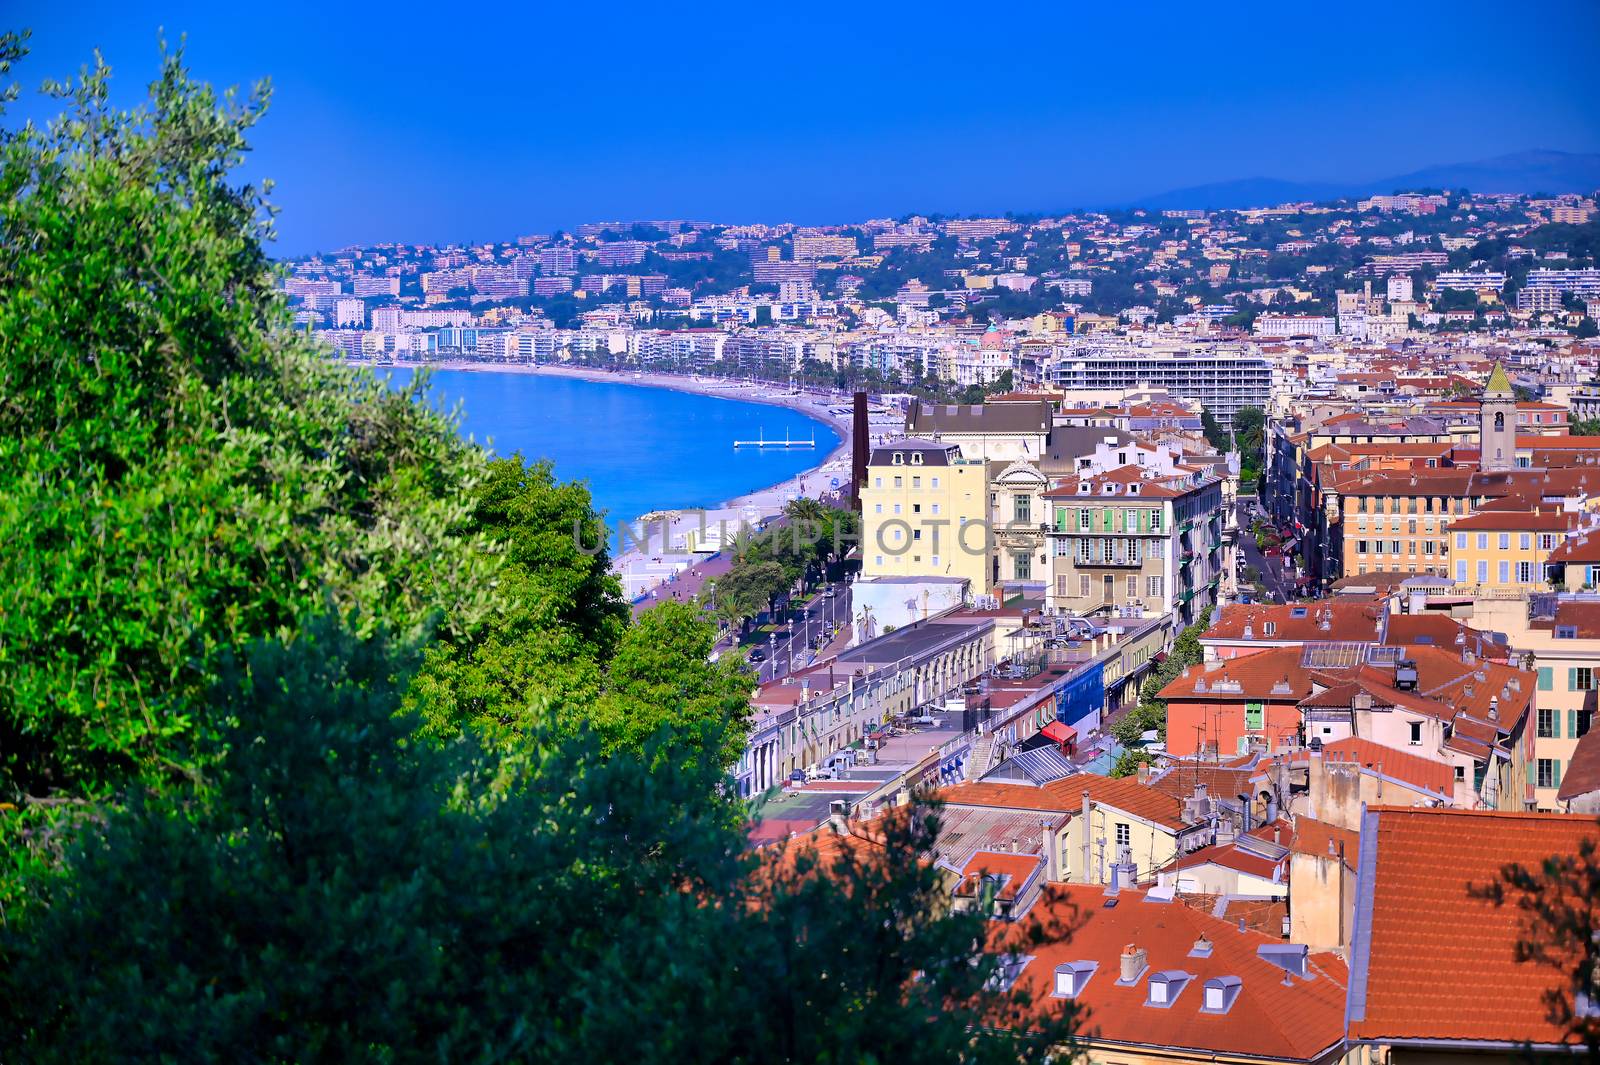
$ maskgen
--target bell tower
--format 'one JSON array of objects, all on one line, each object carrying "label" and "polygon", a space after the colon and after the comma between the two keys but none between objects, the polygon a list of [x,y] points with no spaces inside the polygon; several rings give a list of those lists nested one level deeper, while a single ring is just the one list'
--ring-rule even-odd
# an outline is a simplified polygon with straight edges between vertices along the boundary
[{"label": "bell tower", "polygon": [[1516,462],[1516,440],[1517,416],[1515,392],[1502,366],[1497,361],[1487,381],[1480,403],[1480,468],[1485,471],[1500,471],[1514,469]]}]

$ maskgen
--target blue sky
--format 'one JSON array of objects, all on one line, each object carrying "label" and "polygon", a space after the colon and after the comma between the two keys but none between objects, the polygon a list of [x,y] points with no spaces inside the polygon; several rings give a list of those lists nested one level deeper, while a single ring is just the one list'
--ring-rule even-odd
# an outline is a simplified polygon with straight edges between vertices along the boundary
[{"label": "blue sky", "polygon": [[25,86],[72,72],[99,46],[116,72],[119,98],[131,103],[155,71],[159,36],[185,34],[195,74],[221,85],[272,77],[276,93],[249,171],[276,179],[281,253],[384,240],[494,239],[608,218],[702,217],[728,221],[836,222],[919,211],[958,213],[1040,210],[1117,202],[1191,184],[1256,176],[1357,181],[1530,148],[1600,152],[1600,94],[1595,73],[1600,7],[1594,0],[1506,5],[1424,0],[1379,9],[1300,4],[1125,2],[1113,4],[768,3],[366,4],[276,2],[269,5],[11,0],[0,25],[33,28],[33,55],[20,71]]}]

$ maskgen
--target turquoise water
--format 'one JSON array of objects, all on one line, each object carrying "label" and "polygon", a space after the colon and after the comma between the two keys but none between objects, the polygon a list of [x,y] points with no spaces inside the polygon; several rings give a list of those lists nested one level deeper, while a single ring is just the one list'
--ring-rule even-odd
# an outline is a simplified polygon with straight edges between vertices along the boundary
[{"label": "turquoise water", "polygon": [[[441,370],[433,372],[433,393],[445,405],[463,404],[462,433],[504,455],[520,451],[527,459],[550,458],[560,479],[586,481],[612,527],[656,509],[712,507],[726,500],[780,482],[820,463],[837,446],[840,436],[829,426],[786,408],[626,383],[529,374]],[[733,449],[734,439],[808,437],[815,433],[817,448],[791,451]],[[400,367],[378,370],[399,386],[409,382],[415,371]],[[808,494],[816,494],[826,484],[807,485]]]}]

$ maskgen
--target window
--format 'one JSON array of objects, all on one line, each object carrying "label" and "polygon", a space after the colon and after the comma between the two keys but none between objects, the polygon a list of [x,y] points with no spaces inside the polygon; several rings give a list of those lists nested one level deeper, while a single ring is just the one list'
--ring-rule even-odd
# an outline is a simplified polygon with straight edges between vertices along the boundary
[{"label": "window", "polygon": [[940,478],[936,476],[931,478],[931,488],[936,489],[940,487]]},{"label": "window", "polygon": [[1557,760],[1541,758],[1536,761],[1536,786],[1540,788],[1552,788],[1559,787],[1560,779],[1559,764]]},{"label": "window", "polygon": [[874,512],[880,514],[883,512],[883,507],[882,503],[877,503],[874,508]]},{"label": "window", "polygon": [[1477,536],[1477,548],[1481,550],[1486,550],[1488,547],[1488,537],[1487,533],[1479,533]]},{"label": "window", "polygon": [[1552,667],[1539,667],[1537,671],[1538,677],[1538,691],[1553,691],[1553,684]]},{"label": "window", "polygon": [[875,565],[881,568],[884,564],[884,556],[879,555],[875,557]]},{"label": "window", "polygon": [[1014,555],[1014,574],[1016,579],[1021,580],[1031,579],[1031,555],[1025,554]]},{"label": "window", "polygon": [[1539,708],[1537,712],[1537,736],[1541,738],[1556,738],[1556,712],[1550,708]]},{"label": "window", "polygon": [[1500,551],[1509,550],[1510,546],[1510,533],[1500,533],[1498,544]]},{"label": "window", "polygon": [[1272,637],[1276,635],[1276,626],[1275,622],[1269,621],[1263,622],[1263,636],[1268,637]]},{"label": "window", "polygon": [[1464,550],[1467,546],[1467,533],[1457,533],[1456,540],[1456,546],[1458,550]]},{"label": "window", "polygon": [[1147,594],[1149,598],[1158,599],[1164,596],[1164,580],[1163,576],[1158,575],[1156,576],[1151,576],[1147,578]]},{"label": "window", "polygon": [[1517,563],[1517,581],[1524,584],[1533,582],[1533,563],[1526,561],[1521,561]]},{"label": "window", "polygon": [[1091,593],[1091,577],[1087,574],[1080,574],[1080,585],[1079,596],[1082,598],[1088,598]]},{"label": "window", "polygon": [[912,476],[912,488],[917,489],[921,487],[921,476]]},{"label": "window", "polygon": [[1523,533],[1519,535],[1519,545],[1520,549],[1525,551],[1531,549],[1531,534]]},{"label": "window", "polygon": [[1571,667],[1569,671],[1569,690],[1574,691],[1592,690],[1594,686],[1594,675],[1591,667]]},{"label": "window", "polygon": [[883,478],[880,476],[876,476],[874,479],[874,487],[879,488],[883,488]]},{"label": "window", "polygon": [[1127,576],[1127,598],[1132,599],[1137,598],[1138,594],[1138,577],[1134,575]]},{"label": "window", "polygon": [[894,503],[892,508],[894,514],[899,515],[902,509],[902,505],[898,503]]},{"label": "window", "polygon": [[1554,634],[1556,639],[1577,639],[1577,631],[1576,626],[1570,625],[1556,625]]},{"label": "window", "polygon": [[1017,524],[1031,524],[1031,497],[1026,494],[1015,494],[1013,498],[1014,519]]},{"label": "window", "polygon": [[1367,554],[1368,545],[1366,540],[1359,540],[1357,543],[1357,548],[1358,554]]},{"label": "window", "polygon": [[1057,575],[1055,583],[1055,590],[1057,598],[1063,598],[1067,597],[1067,576],[1063,574]]},{"label": "window", "polygon": [[1262,702],[1256,701],[1246,702],[1245,711],[1245,728],[1250,731],[1261,731],[1263,727],[1264,706]]},{"label": "window", "polygon": [[1477,582],[1481,584],[1487,583],[1488,577],[1488,564],[1487,560],[1479,560],[1477,564]]},{"label": "window", "polygon": [[1456,574],[1455,579],[1460,582],[1465,582],[1467,579],[1467,561],[1458,559],[1456,563]]},{"label": "window", "polygon": [[1498,583],[1502,585],[1510,583],[1510,565],[1509,561],[1503,560],[1498,563]]},{"label": "window", "polygon": [[1539,539],[1539,546],[1541,550],[1546,551],[1554,550],[1555,544],[1555,538],[1554,534],[1540,534]]},{"label": "window", "polygon": [[903,487],[903,477],[897,475],[893,477],[892,487],[896,489],[899,489]]},{"label": "window", "polygon": [[940,512],[940,504],[934,503],[931,507],[931,513],[937,516]]},{"label": "window", "polygon": [[1401,541],[1391,541],[1390,553],[1397,556],[1401,554]]},{"label": "window", "polygon": [[1422,723],[1418,721],[1412,721],[1408,723],[1409,727],[1409,743],[1412,745],[1421,745],[1422,741]]},{"label": "window", "polygon": [[1115,823],[1115,841],[1118,846],[1127,846],[1131,844],[1131,829],[1129,823]]},{"label": "window", "polygon": [[1154,510],[1150,512],[1150,531],[1154,533],[1158,533],[1162,531],[1163,512],[1160,510]]},{"label": "window", "polygon": [[940,564],[940,556],[934,554],[931,558],[931,564],[936,567]]},{"label": "window", "polygon": [[1083,532],[1091,531],[1091,513],[1089,509],[1085,508],[1081,508],[1077,510],[1078,520],[1078,531]]},{"label": "window", "polygon": [[913,529],[913,540],[920,540],[922,537],[922,529]]}]

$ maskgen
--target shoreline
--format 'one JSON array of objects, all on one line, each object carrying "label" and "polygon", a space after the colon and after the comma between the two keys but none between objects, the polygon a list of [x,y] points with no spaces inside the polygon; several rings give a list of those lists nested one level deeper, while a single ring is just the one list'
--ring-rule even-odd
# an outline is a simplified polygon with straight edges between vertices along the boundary
[{"label": "shoreline", "polygon": [[[747,383],[727,378],[630,371],[619,372],[537,363],[491,363],[466,360],[436,360],[394,364],[408,368],[560,377],[649,388],[667,389],[704,396],[787,408],[831,429],[840,437],[837,445],[810,467],[779,482],[726,499],[709,508],[663,506],[649,513],[660,516],[674,515],[667,523],[653,518],[646,526],[645,549],[622,550],[611,559],[611,569],[620,575],[632,565],[653,556],[683,554],[672,549],[673,540],[699,524],[688,516],[679,517],[675,512],[692,515],[714,511],[744,511],[747,517],[761,521],[781,513],[789,497],[803,495],[818,499],[828,491],[829,470],[844,464],[840,481],[847,481],[853,434],[851,419],[830,414],[829,407],[847,406],[853,401],[848,394],[803,392],[793,395],[778,385]],[[666,582],[670,577],[663,573],[657,581],[639,586],[635,599]],[[640,522],[646,515],[634,515],[624,521]]]}]

